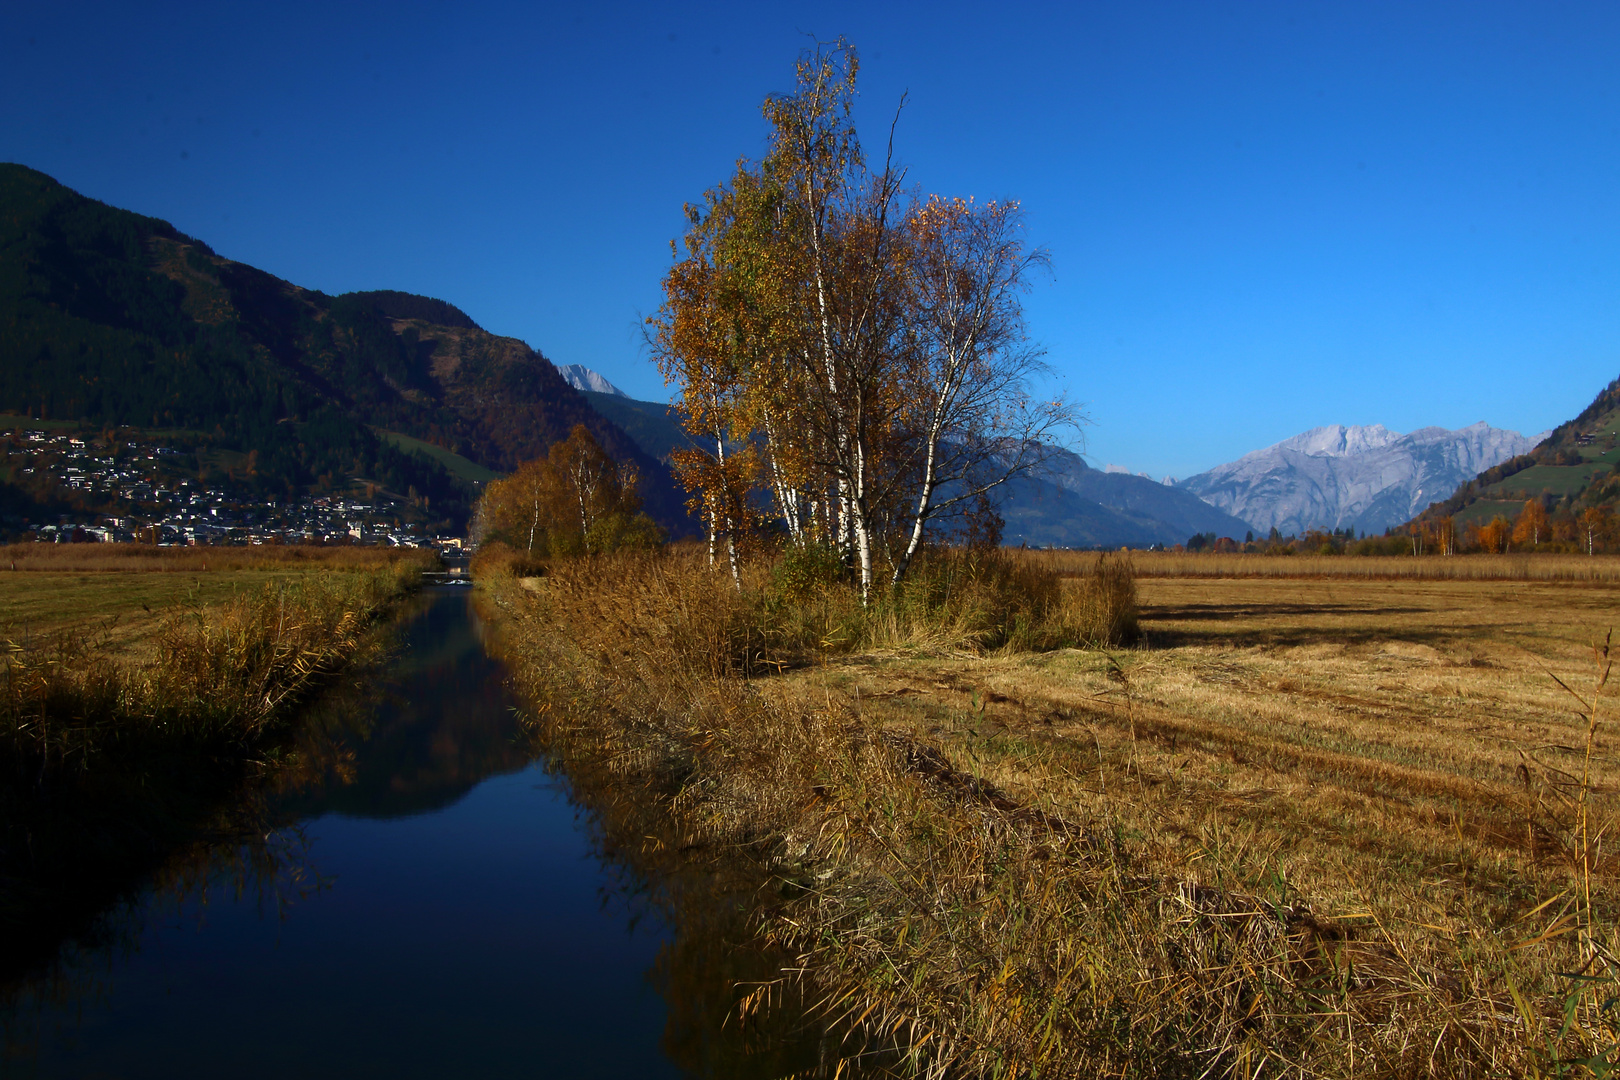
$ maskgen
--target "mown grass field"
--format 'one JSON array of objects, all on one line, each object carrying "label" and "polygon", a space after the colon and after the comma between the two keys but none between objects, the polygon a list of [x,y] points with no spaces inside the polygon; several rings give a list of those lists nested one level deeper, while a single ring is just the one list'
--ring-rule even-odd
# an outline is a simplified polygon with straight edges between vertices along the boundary
[{"label": "mown grass field", "polygon": [[[1429,555],[1423,557],[1385,556],[1225,554],[1156,552],[1131,552],[1131,558],[1137,580],[1164,578],[1230,578],[1384,580],[1593,582],[1620,586],[1620,555],[1474,554],[1452,557]],[[1019,556],[1067,577],[1083,575],[1096,565],[1097,553],[1074,551],[1031,551]]]},{"label": "mown grass field", "polygon": [[[1188,578],[1140,581],[1142,642],[1132,649],[990,656],[865,656],[783,676],[773,692],[789,696],[836,693],[881,722],[934,738],[1016,796],[1085,819],[1118,815],[1158,846],[1191,860],[1213,833],[1241,834],[1253,883],[1276,871],[1327,910],[1344,913],[1382,906],[1397,925],[1437,924],[1437,933],[1463,933],[1463,907],[1497,888],[1504,904],[1538,877],[1533,825],[1522,807],[1521,750],[1570,770],[1582,738],[1569,698],[1553,678],[1588,687],[1594,674],[1589,647],[1620,621],[1620,587],[1534,582]],[[1598,803],[1620,809],[1620,715],[1599,731]]]},{"label": "mown grass field", "polygon": [[[980,656],[866,655],[766,680],[767,692],[782,703],[820,697],[861,715],[867,724],[938,748],[956,766],[1009,798],[1068,822],[1105,823],[1165,879],[1302,907],[1344,939],[1359,939],[1397,959],[1382,994],[1410,996],[1407,1014],[1433,1011],[1435,985],[1458,1014],[1481,1012],[1469,995],[1506,987],[1496,961],[1509,956],[1548,977],[1563,963],[1571,924],[1557,925],[1580,883],[1546,789],[1547,776],[1581,773],[1584,726],[1559,680],[1588,692],[1597,674],[1589,647],[1620,621],[1620,585],[1605,583],[1333,577],[1165,577],[1139,580],[1143,640],[1131,649]],[[1620,715],[1597,731],[1592,810],[1605,823],[1620,814]],[[1603,854],[1594,877],[1594,902],[1611,927],[1620,910],[1620,866]],[[1404,1071],[1374,1057],[1365,1067]],[[1554,937],[1523,949],[1551,926]]]},{"label": "mown grass field", "polygon": [[1585,464],[1564,466],[1535,465],[1486,488],[1481,492],[1482,496],[1503,499],[1517,498],[1522,500],[1548,492],[1558,496],[1576,494],[1589,486],[1594,476],[1611,472],[1611,465],[1600,458]]},{"label": "mown grass field", "polygon": [[50,640],[63,631],[104,641],[115,653],[138,655],[168,610],[179,605],[205,607],[223,602],[245,590],[256,590],[273,577],[285,577],[310,571],[219,570],[185,574],[157,571],[113,573],[35,572],[0,573],[0,637],[21,646]]}]

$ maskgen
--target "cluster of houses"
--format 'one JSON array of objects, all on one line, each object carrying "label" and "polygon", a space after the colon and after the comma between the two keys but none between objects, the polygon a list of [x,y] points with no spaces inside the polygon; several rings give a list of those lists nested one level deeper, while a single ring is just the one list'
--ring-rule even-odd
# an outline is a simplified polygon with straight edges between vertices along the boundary
[{"label": "cluster of houses", "polygon": [[37,490],[53,479],[57,488],[78,493],[109,512],[27,524],[23,530],[42,542],[140,542],[173,545],[234,544],[352,544],[460,548],[461,538],[427,534],[419,524],[403,521],[387,502],[357,499],[339,494],[306,496],[296,501],[258,500],[232,491],[218,481],[194,479],[193,454],[167,446],[133,442],[108,443],[73,434],[31,430],[14,435],[6,441],[7,464],[15,480]]}]

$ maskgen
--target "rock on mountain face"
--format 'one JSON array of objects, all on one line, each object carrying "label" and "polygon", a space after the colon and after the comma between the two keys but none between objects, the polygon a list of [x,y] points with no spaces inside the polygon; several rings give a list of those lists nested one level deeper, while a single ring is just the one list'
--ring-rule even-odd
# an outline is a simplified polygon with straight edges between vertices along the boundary
[{"label": "rock on mountain face", "polygon": [[1479,423],[1453,431],[1431,426],[1402,436],[1379,425],[1320,427],[1185,480],[1177,486],[1248,523],[1261,533],[1276,528],[1285,535],[1313,529],[1351,528],[1374,533],[1408,520],[1433,502],[1447,498],[1461,484],[1500,462],[1530,451],[1539,439]]},{"label": "rock on mountain face", "polygon": [[1041,472],[1016,479],[1003,489],[998,508],[1006,523],[1003,536],[1005,543],[1068,547],[1111,547],[1182,543],[1194,534],[1210,532],[1241,539],[1249,526],[1189,493],[1141,476],[1092,469],[1076,454],[1059,450]]},{"label": "rock on mountain face", "polygon": [[597,372],[582,365],[581,364],[558,365],[557,369],[567,383],[577,390],[605,394],[628,399],[628,394],[618,388]]}]

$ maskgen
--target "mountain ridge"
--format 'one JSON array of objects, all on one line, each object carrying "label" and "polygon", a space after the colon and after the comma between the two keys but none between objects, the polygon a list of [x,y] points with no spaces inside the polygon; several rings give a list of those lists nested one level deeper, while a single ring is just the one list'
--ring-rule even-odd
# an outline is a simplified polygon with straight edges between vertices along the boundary
[{"label": "mountain ridge", "polygon": [[1285,535],[1346,528],[1376,534],[1412,518],[1430,503],[1447,497],[1457,486],[1490,467],[1529,451],[1536,444],[1531,438],[1481,422],[1454,430],[1431,426],[1401,435],[1379,424],[1362,426],[1330,425],[1312,429],[1178,482],[1177,486],[1238,517],[1263,534],[1273,529]]},{"label": "mountain ridge", "polygon": [[630,396],[593,369],[579,364],[558,365],[558,370],[567,383],[582,392],[591,392],[629,399]]},{"label": "mountain ridge", "polygon": [[519,340],[489,333],[453,304],[388,289],[327,296],[226,258],[165,222],[90,199],[25,166],[3,163],[0,176],[0,412],[32,417],[71,418],[98,425],[189,430],[224,447],[253,454],[253,468],[236,480],[266,496],[333,487],[364,475],[402,494],[412,488],[463,522],[475,492],[427,455],[400,448],[375,432],[381,429],[444,448],[494,471],[509,471],[584,424],[611,455],[637,463],[650,513],[678,531],[686,521],[684,501],[667,469],[576,391],[545,356]]},{"label": "mountain ridge", "polygon": [[1184,543],[1193,535],[1209,533],[1241,539],[1247,530],[1246,523],[1190,494],[1147,477],[1092,468],[1075,452],[1058,448],[1043,469],[1010,482],[998,500],[998,510],[1005,522],[1004,541],[1040,547],[1143,547]]}]

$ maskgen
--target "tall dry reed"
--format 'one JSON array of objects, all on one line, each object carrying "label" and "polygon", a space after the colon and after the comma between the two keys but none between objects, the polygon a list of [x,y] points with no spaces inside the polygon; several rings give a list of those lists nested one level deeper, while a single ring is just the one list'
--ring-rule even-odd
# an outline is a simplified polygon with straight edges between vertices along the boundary
[{"label": "tall dry reed", "polygon": [[368,570],[326,571],[281,579],[219,605],[167,612],[156,633],[155,656],[136,666],[115,660],[94,636],[63,632],[44,642],[6,641],[0,685],[0,740],[10,753],[63,763],[121,742],[181,738],[252,743],[289,700],[298,696],[318,677],[339,667],[359,647],[366,629],[386,606],[421,579],[422,560],[400,560]]},{"label": "tall dry reed", "polygon": [[1001,550],[925,550],[901,585],[877,593],[865,604],[834,561],[807,572],[790,550],[777,562],[746,567],[740,589],[708,567],[703,553],[694,546],[649,552],[555,560],[547,566],[531,565],[510,550],[481,553],[472,566],[477,577],[545,575],[545,592],[575,620],[616,628],[623,652],[646,648],[652,636],[676,646],[681,664],[715,675],[747,676],[813,661],[817,657],[870,649],[1042,649],[1126,644],[1137,638],[1137,609],[1133,569],[1128,556],[1096,555],[1084,575],[1068,580],[1032,561]]},{"label": "tall dry reed", "polygon": [[[1563,982],[1562,1009],[1550,1015],[1523,992],[1509,971],[1507,978],[1537,1076],[1610,1076],[1620,1069],[1620,927],[1603,924],[1594,903],[1594,880],[1607,861],[1611,868],[1615,858],[1604,854],[1603,843],[1617,823],[1613,816],[1600,814],[1593,806],[1599,760],[1596,750],[1605,692],[1614,661],[1612,629],[1592,650],[1593,672],[1590,688],[1583,692],[1549,671],[1548,676],[1574,701],[1583,732],[1578,774],[1549,763],[1541,747],[1521,747],[1522,812],[1534,844],[1549,847],[1567,867],[1574,883],[1520,921],[1530,924],[1514,950],[1556,942],[1568,936],[1576,942],[1574,961],[1557,976]],[[1540,925],[1529,920],[1541,915]]]}]

